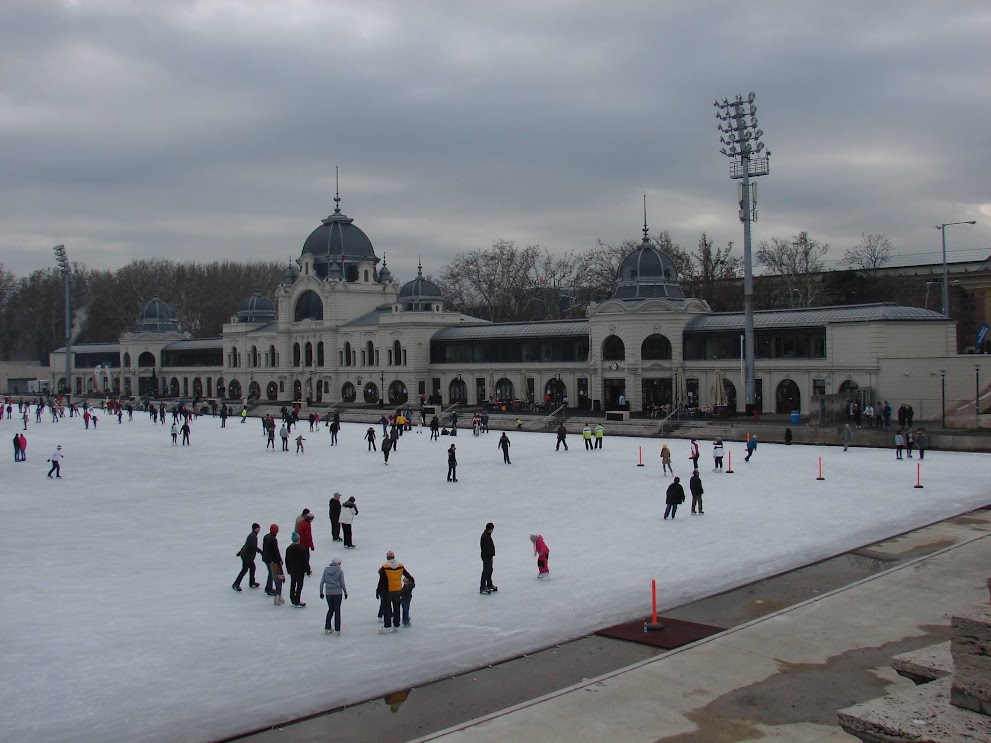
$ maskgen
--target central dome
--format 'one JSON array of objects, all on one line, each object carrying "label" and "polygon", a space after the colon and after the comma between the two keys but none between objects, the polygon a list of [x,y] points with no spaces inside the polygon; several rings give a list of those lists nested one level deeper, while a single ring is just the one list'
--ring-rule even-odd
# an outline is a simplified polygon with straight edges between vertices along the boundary
[{"label": "central dome", "polygon": [[182,332],[173,310],[163,301],[156,296],[143,307],[138,316],[137,323],[137,332],[161,333],[170,332]]},{"label": "central dome", "polygon": [[338,197],[334,200],[338,203],[333,214],[322,220],[322,224],[315,229],[305,241],[301,255],[309,254],[314,256],[314,268],[319,278],[327,278],[329,263],[334,262],[344,265],[352,261],[369,262],[376,265],[379,260],[376,256],[370,239],[361,229],[354,225],[352,219],[341,213]]},{"label": "central dome", "polygon": [[655,298],[684,299],[684,295],[678,279],[678,272],[674,262],[669,256],[656,248],[650,240],[645,226],[642,244],[626,255],[620,264],[617,273],[617,287],[613,295],[613,299],[642,299]]}]

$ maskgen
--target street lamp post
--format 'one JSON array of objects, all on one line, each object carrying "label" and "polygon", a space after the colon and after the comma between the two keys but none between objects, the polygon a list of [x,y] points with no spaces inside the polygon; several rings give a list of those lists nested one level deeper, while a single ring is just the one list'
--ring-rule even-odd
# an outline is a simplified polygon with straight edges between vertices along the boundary
[{"label": "street lamp post", "polygon": [[941,418],[942,424],[942,428],[946,429],[946,405],[945,382],[946,369],[940,369],[941,379],[941,406],[942,414]]},{"label": "street lamp post", "polygon": [[384,380],[384,370],[380,372],[380,388],[379,407],[382,408],[384,407],[384,399],[385,395]]},{"label": "street lamp post", "polygon": [[979,428],[979,378],[980,366],[975,364],[975,423],[977,428]]},{"label": "street lamp post", "polygon": [[60,244],[54,247],[57,263],[64,277],[65,300],[65,394],[67,399],[71,396],[71,321],[70,298],[71,268],[67,256],[65,246]]},{"label": "street lamp post", "polygon": [[945,228],[948,226],[966,224],[973,225],[977,224],[975,220],[946,223],[942,223],[935,228],[941,232],[942,244],[942,312],[943,316],[949,319],[949,288]]},{"label": "street lamp post", "polygon": [[730,166],[731,179],[743,179],[738,192],[739,216],[744,226],[744,300],[745,322],[745,398],[747,413],[751,412],[755,403],[754,335],[753,300],[753,281],[751,239],[751,223],[756,220],[756,185],[752,194],[750,178],[769,174],[770,151],[761,156],[764,144],[759,141],[764,132],[757,127],[755,95],[752,91],[745,100],[738,94],[733,102],[725,98],[712,104],[717,108],[716,116],[719,121],[720,141],[724,146],[720,149],[721,153],[732,159]]}]

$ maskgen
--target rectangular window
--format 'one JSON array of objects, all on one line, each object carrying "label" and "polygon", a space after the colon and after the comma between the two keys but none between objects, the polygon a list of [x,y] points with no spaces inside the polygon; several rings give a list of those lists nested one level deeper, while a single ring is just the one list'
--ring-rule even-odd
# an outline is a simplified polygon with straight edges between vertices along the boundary
[{"label": "rectangular window", "polygon": [[393,356],[393,352],[390,348],[387,353],[388,354],[387,359],[388,359],[387,363],[390,367],[394,365]]},{"label": "rectangular window", "polygon": [[813,395],[825,395],[826,381],[825,379],[817,378],[812,379],[813,385]]},{"label": "rectangular window", "polygon": [[406,349],[402,349],[402,365],[405,366],[407,365],[407,351]]},{"label": "rectangular window", "polygon": [[281,380],[280,379],[279,385],[279,389],[280,393],[285,391],[285,382]]},{"label": "rectangular window", "polygon": [[374,352],[374,357],[375,361],[374,364],[375,366],[379,366],[380,364],[379,360],[380,356],[380,352],[376,349]]},{"label": "rectangular window", "polygon": [[366,352],[364,349],[361,353],[361,358],[362,364],[363,366],[367,365],[366,360]]},{"label": "rectangular window", "polygon": [[340,350],[339,355],[339,366],[344,366],[344,352]]},{"label": "rectangular window", "polygon": [[699,393],[700,383],[698,378],[686,378],[686,388],[688,403],[689,407],[699,407],[700,399]]}]

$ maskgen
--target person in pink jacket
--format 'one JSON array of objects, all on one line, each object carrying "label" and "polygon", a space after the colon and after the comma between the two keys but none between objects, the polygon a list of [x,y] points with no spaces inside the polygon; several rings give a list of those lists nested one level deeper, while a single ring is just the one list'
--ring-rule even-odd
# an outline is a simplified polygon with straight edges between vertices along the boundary
[{"label": "person in pink jacket", "polygon": [[549,570],[549,550],[542,536],[538,534],[530,534],[530,539],[534,546],[534,555],[537,556],[538,578],[545,580],[550,579]]}]

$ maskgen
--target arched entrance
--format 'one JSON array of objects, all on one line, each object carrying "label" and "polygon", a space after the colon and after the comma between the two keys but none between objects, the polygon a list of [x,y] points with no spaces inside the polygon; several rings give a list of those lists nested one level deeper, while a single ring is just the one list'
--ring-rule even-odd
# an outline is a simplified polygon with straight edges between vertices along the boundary
[{"label": "arched entrance", "polygon": [[373,404],[379,401],[379,393],[377,385],[373,382],[369,382],[364,386],[363,393],[363,398],[366,403]]},{"label": "arched entrance", "polygon": [[256,400],[260,399],[261,395],[261,388],[259,383],[255,381],[251,381],[249,385],[248,391],[248,395],[250,399]]},{"label": "arched entrance", "polygon": [[238,380],[234,379],[229,382],[228,389],[228,395],[229,399],[241,399],[242,395],[242,392],[240,384]]},{"label": "arched entrance", "polygon": [[551,405],[555,408],[563,403],[566,396],[567,398],[567,388],[564,382],[559,378],[552,378],[545,383],[544,394],[545,402],[549,396]]},{"label": "arched entrance", "polygon": [[295,380],[293,384],[293,400],[298,402],[302,400],[302,384],[300,380]]},{"label": "arched entrance", "polygon": [[602,350],[602,357],[604,361],[625,361],[625,345],[621,338],[614,335],[610,335],[603,341]]},{"label": "arched entrance", "polygon": [[801,400],[799,387],[792,379],[785,379],[780,382],[776,388],[775,401],[775,412],[781,414],[786,414],[795,411],[801,410]]},{"label": "arched entrance", "polygon": [[508,378],[500,378],[496,384],[495,389],[495,397],[497,401],[505,402],[507,403],[511,401],[515,398],[515,391],[513,383]]},{"label": "arched entrance", "polygon": [[278,386],[276,382],[272,381],[267,384],[266,390],[267,400],[274,401],[278,399]]},{"label": "arched entrance", "polygon": [[341,394],[342,400],[347,403],[353,403],[356,398],[356,387],[350,382],[346,382],[342,387]]},{"label": "arched entrance", "polygon": [[179,381],[177,377],[173,377],[170,381],[170,388],[169,392],[170,396],[178,398],[180,395],[180,386]]},{"label": "arched entrance", "polygon": [[194,398],[203,398],[203,387],[202,378],[196,377],[193,381],[192,387]]},{"label": "arched entrance", "polygon": [[456,379],[451,381],[449,388],[449,400],[453,403],[467,404],[467,384],[461,379]]},{"label": "arched entrance", "polygon": [[403,382],[396,380],[389,385],[388,392],[388,400],[391,405],[399,405],[408,401],[408,394],[406,386]]}]

